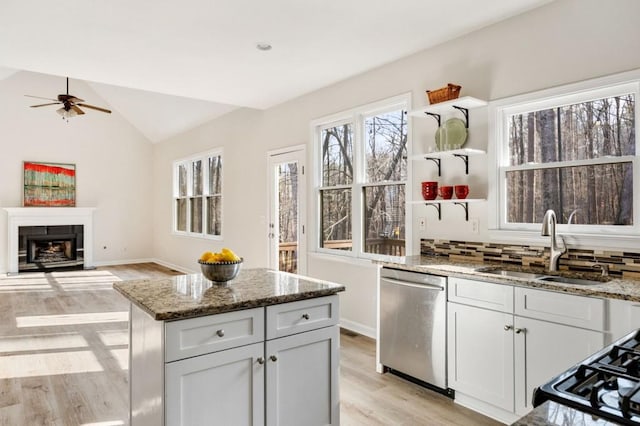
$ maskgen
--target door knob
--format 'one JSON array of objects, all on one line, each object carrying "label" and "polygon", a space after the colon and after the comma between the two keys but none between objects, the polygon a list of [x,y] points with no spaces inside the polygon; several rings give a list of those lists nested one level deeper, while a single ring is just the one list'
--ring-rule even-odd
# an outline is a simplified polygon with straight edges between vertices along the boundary
[{"label": "door knob", "polygon": [[278,358],[274,355],[272,355],[271,354],[270,359],[272,362],[276,362]]},{"label": "door knob", "polygon": [[220,330],[217,330],[216,334],[218,337],[222,337],[226,334],[225,333],[223,329],[218,329]]},{"label": "door knob", "polygon": [[257,357],[257,362],[262,365],[263,364],[265,363],[265,358],[263,357],[259,357],[258,359]]},{"label": "door knob", "polygon": [[508,331],[512,329],[514,327],[510,325],[505,325],[504,328],[505,331]]},{"label": "door knob", "polygon": [[526,332],[526,328],[515,328],[515,333],[518,334]]},{"label": "door knob", "polygon": [[310,319],[310,315],[306,313],[302,315],[302,318],[306,320],[309,320]]}]

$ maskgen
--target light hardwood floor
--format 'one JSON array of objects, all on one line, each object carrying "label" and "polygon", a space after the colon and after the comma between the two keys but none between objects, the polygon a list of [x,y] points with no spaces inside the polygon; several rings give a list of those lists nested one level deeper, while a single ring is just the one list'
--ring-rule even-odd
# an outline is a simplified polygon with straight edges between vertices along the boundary
[{"label": "light hardwood floor", "polygon": [[[0,425],[14,426],[29,425],[58,425],[115,426],[127,424],[128,406],[127,366],[128,356],[127,325],[128,302],[111,288],[114,281],[150,277],[162,277],[179,273],[154,264],[136,264],[101,268],[91,271],[78,271],[43,273],[30,273],[0,278]],[[372,339],[344,331],[341,336],[341,425],[493,425],[498,423],[456,405],[449,399],[389,374],[381,375],[375,373],[375,346]]]}]

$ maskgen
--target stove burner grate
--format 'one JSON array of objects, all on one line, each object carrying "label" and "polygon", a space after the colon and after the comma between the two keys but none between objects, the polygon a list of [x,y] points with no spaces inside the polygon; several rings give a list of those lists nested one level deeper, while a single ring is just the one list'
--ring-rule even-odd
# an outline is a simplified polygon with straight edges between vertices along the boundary
[{"label": "stove burner grate", "polygon": [[585,411],[626,424],[640,424],[640,329],[628,335],[590,357],[582,363],[572,368],[536,390],[534,397],[534,405],[536,406],[547,400],[551,400],[568,405],[579,410]]}]

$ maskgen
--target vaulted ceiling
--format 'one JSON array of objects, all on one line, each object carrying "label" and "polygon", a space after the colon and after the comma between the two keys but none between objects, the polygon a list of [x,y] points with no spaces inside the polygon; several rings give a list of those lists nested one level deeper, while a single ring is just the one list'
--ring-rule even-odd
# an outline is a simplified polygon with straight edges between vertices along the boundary
[{"label": "vaulted ceiling", "polygon": [[[149,2],[122,0],[97,1],[73,0],[58,2],[31,0],[3,0],[0,4],[0,68],[0,80],[18,69],[85,80],[112,108],[116,109],[152,141],[156,142],[240,107],[267,108],[547,3],[551,0],[285,0],[186,0],[179,2],[164,0]],[[257,43],[268,43],[273,47],[265,52],[256,48]]]}]

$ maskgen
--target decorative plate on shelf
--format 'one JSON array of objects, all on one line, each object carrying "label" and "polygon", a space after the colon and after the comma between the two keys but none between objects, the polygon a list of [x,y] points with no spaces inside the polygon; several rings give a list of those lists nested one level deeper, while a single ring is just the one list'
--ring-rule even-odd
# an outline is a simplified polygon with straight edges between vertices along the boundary
[{"label": "decorative plate on shelf", "polygon": [[435,138],[436,148],[439,150],[447,150],[447,147],[441,145],[441,140],[446,139],[445,145],[455,145],[459,147],[463,147],[467,139],[468,131],[463,120],[458,118],[451,118],[446,121],[442,127],[438,128],[435,134]]}]

